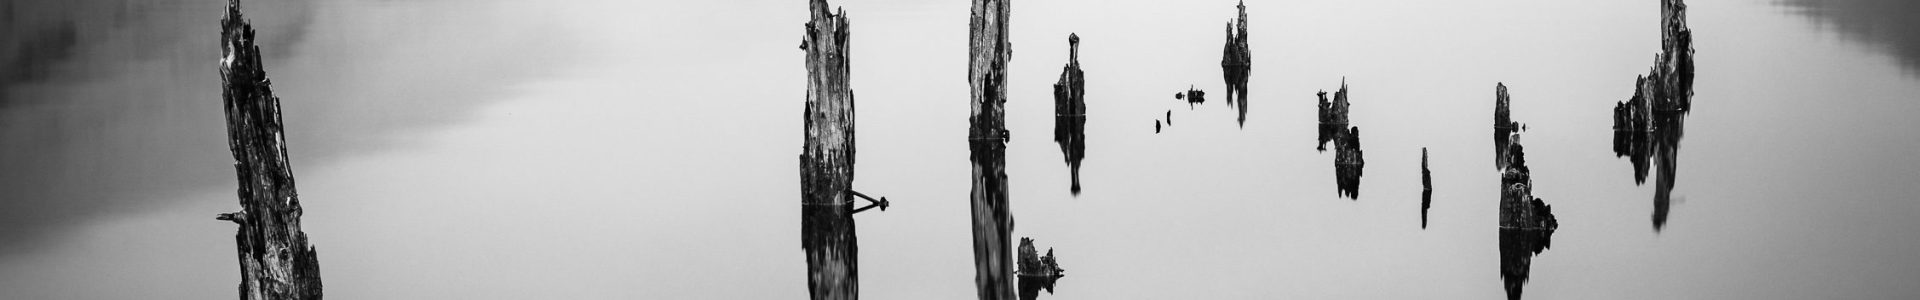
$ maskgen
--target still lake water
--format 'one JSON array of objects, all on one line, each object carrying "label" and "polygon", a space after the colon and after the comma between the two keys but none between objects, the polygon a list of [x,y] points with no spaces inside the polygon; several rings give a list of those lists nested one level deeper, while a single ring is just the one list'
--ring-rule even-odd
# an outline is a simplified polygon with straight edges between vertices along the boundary
[{"label": "still lake water", "polygon": [[[1533,172],[1533,193],[1553,205],[1560,224],[1551,248],[1533,259],[1525,296],[1537,299],[1879,299],[1920,297],[1920,201],[1920,157],[1909,155],[1920,143],[1920,79],[1902,64],[1901,45],[1847,33],[1849,16],[1809,17],[1792,6],[1760,0],[1690,1],[1697,75],[1669,221],[1659,233],[1651,227],[1653,184],[1635,185],[1631,163],[1612,152],[1612,111],[1653,63],[1660,44],[1658,1],[1299,1],[1249,1],[1253,67],[1245,128],[1226,105],[1219,65],[1223,23],[1234,16],[1233,1],[1167,2],[1025,1],[1012,4],[1008,165],[1015,232],[1055,251],[1067,273],[1047,299],[1500,298],[1496,175],[1488,158],[1495,83],[1508,85]],[[654,298],[793,299],[805,295],[797,171],[805,74],[798,45],[807,15],[804,1],[567,1],[347,1],[321,3],[246,1],[286,114],[291,156],[329,295],[341,299],[496,298]],[[214,67],[220,1],[175,1],[25,1],[8,7],[11,43],[34,58],[17,59],[0,102],[0,299],[231,298],[237,281],[231,225],[212,216],[237,208]],[[842,1],[852,23],[852,84],[859,103],[857,191],[893,199],[890,210],[858,215],[862,295],[874,299],[965,299],[975,297],[967,194],[966,2]],[[1053,139],[1051,87],[1067,58],[1066,34],[1078,33],[1087,81],[1087,148],[1079,197],[1069,193],[1068,170]],[[1332,154],[1315,151],[1317,91],[1338,89],[1343,81],[1351,87],[1351,123],[1364,129],[1366,167],[1357,201],[1336,197]],[[1420,229],[1420,148],[1430,150],[1434,190],[1429,227]],[[1191,86],[1209,92],[1211,102],[1191,108],[1171,96]],[[1149,124],[1170,114],[1173,122],[1156,135]]]}]

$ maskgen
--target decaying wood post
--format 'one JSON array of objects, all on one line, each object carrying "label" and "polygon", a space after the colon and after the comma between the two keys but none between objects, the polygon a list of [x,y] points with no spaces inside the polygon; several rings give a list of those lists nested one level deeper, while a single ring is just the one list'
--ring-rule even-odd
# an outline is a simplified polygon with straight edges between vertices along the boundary
[{"label": "decaying wood post", "polygon": [[1348,99],[1348,87],[1343,78],[1341,87],[1335,94],[1333,100],[1329,102],[1324,91],[1318,92],[1319,102],[1319,145],[1317,149],[1324,152],[1326,143],[1330,141],[1335,145],[1335,159],[1337,190],[1339,196],[1357,200],[1357,195],[1364,166],[1364,158],[1357,126],[1349,126],[1350,103]]},{"label": "decaying wood post", "polygon": [[1231,108],[1238,100],[1238,124],[1243,127],[1246,119],[1247,110],[1247,84],[1251,69],[1251,57],[1248,41],[1247,12],[1243,0],[1236,7],[1238,11],[1237,20],[1227,23],[1226,38],[1221,65],[1226,86],[1227,103]]},{"label": "decaying wood post", "polygon": [[1427,228],[1428,220],[1428,214],[1431,206],[1433,189],[1432,188],[1432,177],[1429,169],[1427,148],[1422,147],[1421,174],[1422,182],[1423,186],[1421,212],[1421,229]]},{"label": "decaying wood post", "polygon": [[1557,218],[1552,214],[1550,205],[1532,194],[1531,172],[1525,160],[1524,148],[1520,141],[1520,133],[1524,127],[1517,131],[1509,115],[1508,94],[1503,84],[1497,84],[1496,93],[1495,132],[1504,136],[1497,136],[1496,163],[1500,170],[1501,182],[1501,196],[1499,204],[1499,245],[1501,256],[1501,276],[1509,299],[1519,300],[1523,288],[1530,277],[1531,259],[1550,247],[1551,236],[1558,227]]},{"label": "decaying wood post", "polygon": [[229,134],[230,149],[236,161],[235,168],[239,182],[238,195],[243,210],[219,215],[217,219],[231,221],[239,225],[236,241],[241,272],[240,297],[247,300],[322,299],[322,285],[316,252],[301,229],[302,211],[287,155],[278,98],[274,96],[254,40],[254,30],[241,13],[237,0],[228,2],[227,12],[222,22],[222,56],[218,68],[224,84],[223,100]]},{"label": "decaying wood post", "polygon": [[1659,175],[1656,185],[1652,222],[1656,233],[1662,229],[1666,221],[1677,168],[1677,150],[1684,131],[1684,120],[1690,109],[1694,74],[1693,57],[1694,50],[1691,46],[1691,31],[1686,25],[1686,6],[1681,0],[1662,0],[1662,52],[1657,55],[1655,64],[1647,74],[1638,78],[1634,95],[1629,100],[1617,103],[1614,113],[1614,149],[1618,157],[1628,157],[1634,166],[1636,184],[1645,184],[1650,164],[1656,167]]},{"label": "decaying wood post", "polygon": [[837,13],[831,12],[825,0],[812,0],[809,6],[811,15],[801,47],[805,51],[806,63],[809,77],[804,120],[804,146],[799,158],[802,182],[803,246],[807,258],[810,299],[858,299],[857,248],[853,215],[854,196],[851,187],[854,177],[855,150],[854,131],[854,98],[849,84],[848,23],[843,11]]},{"label": "decaying wood post", "polygon": [[1081,190],[1079,171],[1085,152],[1085,142],[1086,104],[1084,99],[1085,87],[1084,73],[1077,61],[1079,37],[1071,32],[1068,39],[1070,47],[1068,63],[1064,67],[1057,83],[1053,85],[1056,108],[1055,140],[1061,148],[1070,169],[1071,182],[1070,191],[1076,197]]},{"label": "decaying wood post", "polygon": [[1017,271],[1019,300],[1030,300],[1037,299],[1039,292],[1043,290],[1051,295],[1057,281],[1064,276],[1064,269],[1059,266],[1057,259],[1053,253],[1053,249],[1049,248],[1044,256],[1039,254],[1032,238],[1023,237],[1018,248],[1019,259],[1018,264],[1019,270]]},{"label": "decaying wood post", "polygon": [[1014,299],[1016,295],[1011,278],[1014,272],[1010,238],[1014,223],[1010,213],[1005,165],[1006,144],[1010,137],[1004,123],[1004,103],[1006,99],[1006,68],[1012,54],[1008,39],[1009,5],[1006,0],[972,0],[970,17],[970,61],[969,79],[971,98],[971,111],[969,136],[970,160],[972,165],[971,206],[978,295],[981,299]]}]

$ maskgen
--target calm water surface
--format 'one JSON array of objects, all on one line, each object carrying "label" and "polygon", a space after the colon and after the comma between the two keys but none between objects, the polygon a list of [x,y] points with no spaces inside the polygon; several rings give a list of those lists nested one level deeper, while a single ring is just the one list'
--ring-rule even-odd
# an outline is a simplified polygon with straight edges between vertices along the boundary
[{"label": "calm water surface", "polygon": [[[1668,222],[1660,232],[1652,229],[1654,186],[1634,184],[1632,164],[1612,152],[1612,110],[1653,63],[1660,44],[1658,1],[1299,1],[1248,1],[1253,62],[1246,125],[1225,105],[1219,65],[1223,23],[1234,16],[1233,1],[1167,2],[1026,1],[1013,3],[1008,162],[1016,235],[1054,249],[1067,273],[1047,299],[1501,298],[1497,217],[1499,179],[1488,158],[1495,83],[1507,84],[1533,172],[1533,193],[1551,203],[1560,223],[1550,249],[1533,258],[1526,297],[1540,299],[1879,299],[1920,297],[1919,201],[1920,158],[1907,154],[1920,145],[1920,86],[1901,42],[1843,24],[1876,16],[1808,13],[1807,5],[1754,0],[1689,1],[1698,72]],[[797,169],[805,76],[798,44],[807,15],[803,1],[580,2],[351,0],[321,3],[246,1],[286,114],[287,136],[306,209],[305,228],[319,249],[329,295],[343,299],[474,298],[652,298],[791,299],[805,296]],[[231,298],[236,281],[231,225],[212,216],[236,209],[214,66],[220,1],[25,1],[7,8],[15,51],[0,108],[0,298]],[[839,1],[852,22],[852,84],[859,100],[859,162],[855,190],[892,199],[890,210],[858,215],[862,294],[872,299],[964,299],[974,297],[966,137],[966,2]],[[1332,154],[1315,151],[1317,92],[1337,90],[1349,84],[1352,125],[1365,128],[1365,175],[1357,201],[1337,197]],[[1078,33],[1088,101],[1081,195],[1073,196],[1054,129],[1052,85],[1066,61],[1068,33]],[[1427,228],[1420,228],[1420,152],[1428,148],[1434,193]],[[1191,86],[1221,97],[1191,109],[1170,96]],[[1170,111],[1175,123],[1156,135],[1150,125]]]}]

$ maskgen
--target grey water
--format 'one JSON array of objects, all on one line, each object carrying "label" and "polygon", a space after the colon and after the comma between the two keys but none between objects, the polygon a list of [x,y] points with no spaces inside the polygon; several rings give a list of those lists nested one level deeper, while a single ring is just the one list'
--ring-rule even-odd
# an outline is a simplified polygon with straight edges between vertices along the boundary
[{"label": "grey water", "polygon": [[[1036,238],[1070,270],[1044,299],[1497,298],[1504,296],[1498,226],[1499,176],[1490,166],[1494,83],[1508,86],[1514,118],[1522,120],[1533,194],[1551,203],[1559,224],[1549,248],[1531,257],[1524,297],[1539,299],[1892,299],[1920,297],[1920,230],[1919,178],[1920,102],[1911,5],[1891,0],[1688,0],[1697,75],[1665,225],[1653,231],[1655,185],[1635,184],[1633,162],[1612,152],[1612,109],[1633,94],[1635,75],[1646,74],[1660,48],[1659,1],[1520,1],[1295,0],[1246,2],[1253,62],[1244,126],[1237,108],[1211,101],[1189,109],[1166,95],[1190,88],[1221,92],[1221,25],[1236,17],[1235,0],[1200,1],[1019,1],[1012,6],[1007,165],[1016,236]],[[328,295],[337,298],[645,298],[790,299],[806,295],[796,169],[806,75],[798,42],[808,15],[803,1],[247,1],[285,117],[287,144],[306,210],[302,225],[321,254]],[[234,294],[233,225],[212,218],[237,207],[215,73],[220,0],[98,1],[20,0],[0,4],[0,180],[0,299],[223,298]],[[967,2],[839,0],[851,22],[852,82],[859,109],[857,190],[892,198],[890,209],[859,214],[860,291],[873,299],[965,299],[975,297],[967,193]],[[1365,125],[1368,170],[1356,200],[1339,196],[1328,155],[1315,150],[1317,91],[1338,85],[1353,81],[1351,123]],[[1069,55],[1062,40],[1070,32],[1080,37],[1079,64],[1086,74],[1082,191],[1075,197],[1054,129],[1052,87]],[[1420,148],[1427,148],[1433,198],[1423,227]],[[1147,119],[1180,119],[1155,135]]]}]

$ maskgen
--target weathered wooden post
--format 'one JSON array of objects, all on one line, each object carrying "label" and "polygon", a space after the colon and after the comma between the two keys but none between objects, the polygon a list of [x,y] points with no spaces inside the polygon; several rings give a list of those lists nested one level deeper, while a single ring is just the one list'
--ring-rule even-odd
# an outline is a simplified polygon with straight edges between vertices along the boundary
[{"label": "weathered wooden post", "polygon": [[254,39],[254,30],[241,13],[237,0],[231,0],[222,23],[222,56],[218,68],[224,84],[223,97],[231,151],[236,161],[235,168],[239,184],[238,193],[242,211],[219,214],[218,219],[231,221],[239,225],[236,241],[241,272],[240,297],[247,300],[322,299],[322,286],[316,251],[300,228],[302,211],[287,155],[278,98],[274,96]]},{"label": "weathered wooden post", "polygon": [[1558,227],[1557,218],[1552,214],[1550,205],[1531,193],[1531,172],[1525,161],[1524,148],[1520,141],[1519,131],[1514,130],[1516,122],[1511,121],[1506,89],[1503,84],[1498,84],[1496,91],[1495,131],[1505,136],[1496,136],[1496,164],[1500,170],[1501,182],[1501,197],[1499,203],[1499,247],[1501,255],[1501,276],[1509,299],[1520,299],[1523,287],[1530,277],[1531,258],[1549,248],[1551,236]]},{"label": "weathered wooden post", "polygon": [[1084,100],[1085,86],[1084,74],[1077,60],[1079,37],[1071,32],[1068,39],[1070,47],[1068,63],[1064,67],[1057,83],[1053,85],[1054,90],[1056,114],[1055,140],[1061,148],[1070,169],[1071,183],[1070,192],[1077,197],[1081,190],[1079,171],[1085,152],[1085,142],[1086,104]]},{"label": "weathered wooden post", "polygon": [[1617,103],[1614,113],[1614,149],[1617,156],[1628,157],[1634,166],[1636,184],[1645,184],[1650,163],[1656,168],[1659,175],[1657,179],[1652,220],[1655,231],[1660,231],[1666,222],[1672,190],[1677,172],[1677,150],[1684,131],[1684,120],[1691,108],[1692,84],[1694,78],[1690,29],[1685,24],[1686,6],[1681,0],[1662,0],[1662,52],[1657,55],[1655,64],[1647,74],[1638,78],[1634,95],[1627,101]]},{"label": "weathered wooden post", "polygon": [[803,246],[807,258],[810,299],[858,299],[857,258],[852,185],[854,177],[855,150],[854,135],[854,98],[849,85],[848,24],[843,11],[837,14],[830,11],[825,0],[811,0],[809,6],[811,14],[801,46],[805,53],[809,77],[804,120],[804,138],[803,151],[799,157],[802,182]]},{"label": "weathered wooden post", "polygon": [[1428,167],[1428,157],[1427,148],[1422,147],[1421,174],[1422,182],[1423,186],[1421,212],[1422,229],[1427,228],[1428,220],[1428,215],[1431,205],[1433,191],[1432,186],[1431,172]]},{"label": "weathered wooden post", "polygon": [[1248,41],[1247,14],[1243,0],[1236,7],[1238,11],[1237,20],[1227,23],[1226,38],[1221,65],[1226,86],[1227,103],[1231,108],[1238,100],[1238,124],[1244,128],[1247,111],[1247,84],[1251,69],[1251,57]]},{"label": "weathered wooden post", "polygon": [[969,79],[971,98],[970,130],[968,135],[972,168],[971,206],[978,295],[981,299],[1014,299],[1016,295],[1011,278],[1014,272],[1010,238],[1014,223],[1010,213],[1006,175],[1004,169],[1006,144],[1010,138],[1004,123],[1004,103],[1006,99],[1006,66],[1012,54],[1008,39],[1009,5],[1006,0],[972,0],[970,17],[970,61]]}]

